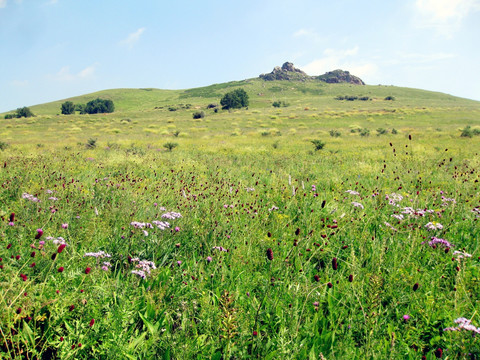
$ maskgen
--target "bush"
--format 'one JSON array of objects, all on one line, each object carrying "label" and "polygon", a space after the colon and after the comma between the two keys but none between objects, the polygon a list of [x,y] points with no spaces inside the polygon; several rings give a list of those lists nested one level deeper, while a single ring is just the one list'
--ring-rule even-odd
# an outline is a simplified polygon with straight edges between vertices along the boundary
[{"label": "bush", "polygon": [[398,132],[394,127],[391,132],[391,133],[395,135],[399,133]]},{"label": "bush", "polygon": [[92,149],[96,147],[96,141],[98,140],[91,138],[89,139],[88,139],[86,144],[85,145],[87,149]]},{"label": "bush", "polygon": [[241,89],[236,89],[236,90],[229,92],[224,95],[220,101],[220,105],[221,104],[223,109],[235,109],[244,107],[248,107],[249,103],[249,99],[248,95],[245,90]]},{"label": "bush", "polygon": [[315,151],[317,151],[323,149],[326,144],[326,143],[320,140],[316,139],[315,140],[311,140],[311,142],[314,146],[315,147]]},{"label": "bush", "polygon": [[65,101],[61,106],[61,113],[65,115],[69,115],[74,113],[75,111],[75,107],[74,103],[70,101]]},{"label": "bush", "polygon": [[272,106],[277,108],[282,107],[286,107],[290,105],[284,101],[274,101],[272,104]]},{"label": "bush", "polygon": [[79,111],[79,113],[83,115],[84,114],[86,114],[86,109],[85,111],[86,105],[84,104],[75,104],[75,111]]},{"label": "bush", "polygon": [[470,124],[463,129],[460,131],[462,131],[460,136],[463,137],[467,137],[471,138],[473,137],[473,133]]},{"label": "bush", "polygon": [[13,114],[7,114],[3,117],[6,119],[12,119],[16,116]]},{"label": "bush", "polygon": [[341,135],[341,133],[337,130],[330,130],[329,132],[330,136],[335,137],[340,137]]},{"label": "bush", "polygon": [[8,143],[1,141],[0,142],[0,151],[2,151],[6,149],[9,145]]},{"label": "bush", "polygon": [[164,147],[169,151],[171,152],[174,148],[178,146],[178,144],[176,143],[175,143],[170,142],[166,143],[162,146]]},{"label": "bush", "polygon": [[379,128],[375,131],[377,131],[377,136],[384,135],[386,135],[388,132],[388,130],[383,128]]},{"label": "bush", "polygon": [[31,117],[35,116],[28,107],[21,107],[23,108],[18,108],[16,111],[15,117],[17,118],[26,117],[24,118]]},{"label": "bush", "polygon": [[360,132],[360,136],[365,137],[366,137],[370,136],[370,132],[369,130],[365,128],[366,129],[362,129]]},{"label": "bush", "polygon": [[393,96],[388,96],[383,99],[389,101],[394,101],[395,99],[395,97]]},{"label": "bush", "polygon": [[203,119],[205,116],[205,112],[203,111],[197,111],[193,113],[193,119]]},{"label": "bush", "polygon": [[207,105],[207,109],[217,108],[218,106],[218,104],[211,103]]},{"label": "bush", "polygon": [[104,113],[112,113],[114,110],[114,104],[112,100],[103,100],[98,98],[96,99],[88,102],[85,107],[85,112],[89,114]]}]

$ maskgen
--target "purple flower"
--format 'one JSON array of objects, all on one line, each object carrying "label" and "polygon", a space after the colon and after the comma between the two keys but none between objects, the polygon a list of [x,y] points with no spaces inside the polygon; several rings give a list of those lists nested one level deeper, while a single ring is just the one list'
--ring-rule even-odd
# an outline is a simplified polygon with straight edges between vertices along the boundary
[{"label": "purple flower", "polygon": [[212,257],[208,256],[206,259],[206,261],[210,263],[212,261]]},{"label": "purple flower", "polygon": [[455,246],[448,241],[444,239],[433,237],[432,237],[428,244],[432,247],[436,245],[440,245],[446,248],[450,248]]},{"label": "purple flower", "polygon": [[403,315],[403,318],[405,322],[409,320],[410,318],[410,316],[408,315]]},{"label": "purple flower", "polygon": [[180,231],[180,227],[176,226],[175,229],[176,232],[179,232]]},{"label": "purple flower", "polygon": [[177,264],[179,267],[182,263],[182,261],[178,260],[177,263]]},{"label": "purple flower", "polygon": [[60,226],[64,229],[67,229],[68,227],[68,223],[64,223]]}]

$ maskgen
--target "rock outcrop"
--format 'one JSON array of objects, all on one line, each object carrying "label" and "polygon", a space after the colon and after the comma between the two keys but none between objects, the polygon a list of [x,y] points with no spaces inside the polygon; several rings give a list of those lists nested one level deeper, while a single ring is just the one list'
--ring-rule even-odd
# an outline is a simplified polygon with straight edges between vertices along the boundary
[{"label": "rock outcrop", "polygon": [[338,69],[337,70],[331,71],[317,77],[315,78],[318,80],[325,81],[323,82],[330,83],[348,83],[358,85],[365,85],[365,83],[359,78],[353,75],[352,75],[347,71],[346,71]]},{"label": "rock outcrop", "polygon": [[295,68],[293,64],[289,62],[287,62],[282,65],[282,67],[276,66],[271,73],[265,74],[261,74],[259,77],[267,81],[280,80],[304,80],[310,78],[306,73],[299,69]]},{"label": "rock outcrop", "polygon": [[348,83],[358,85],[365,85],[365,83],[359,78],[351,74],[347,71],[341,70],[335,70],[319,76],[310,76],[301,70],[297,68],[290,62],[285,62],[282,67],[276,66],[273,71],[267,74],[262,74],[258,76],[266,81],[283,80],[305,81],[306,80],[319,80],[328,83]]}]

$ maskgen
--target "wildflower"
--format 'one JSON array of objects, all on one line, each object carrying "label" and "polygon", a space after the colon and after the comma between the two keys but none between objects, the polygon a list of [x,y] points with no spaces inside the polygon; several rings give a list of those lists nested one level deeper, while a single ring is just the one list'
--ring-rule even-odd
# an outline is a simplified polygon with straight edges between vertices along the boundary
[{"label": "wildflower", "polygon": [[9,222],[8,225],[10,226],[14,226],[15,225],[14,222]]},{"label": "wildflower", "polygon": [[23,199],[26,199],[33,202],[40,202],[40,200],[34,196],[30,194],[26,193],[23,193],[22,196]]},{"label": "wildflower", "polygon": [[360,193],[356,191],[352,190],[348,190],[344,192],[351,194],[352,195],[360,195]]},{"label": "wildflower", "polygon": [[319,302],[317,301],[316,300],[313,304],[313,306],[318,307],[319,306]]},{"label": "wildflower", "polygon": [[144,271],[140,270],[132,270],[131,273],[139,276],[143,279],[147,278],[146,277],[146,275]]},{"label": "wildflower", "polygon": [[332,288],[333,286],[334,285],[330,282],[328,283],[327,284],[328,288]]},{"label": "wildflower", "polygon": [[85,270],[85,274],[89,274],[91,270],[90,266],[89,268],[88,266]]},{"label": "wildflower", "polygon": [[180,231],[180,227],[176,226],[174,230],[176,231],[174,232],[179,232]]},{"label": "wildflower", "polygon": [[314,275],[314,279],[317,283],[318,281],[319,283],[320,279],[319,275]]},{"label": "wildflower", "polygon": [[209,264],[212,260],[212,257],[210,256],[209,255],[206,259],[206,260]]},{"label": "wildflower", "polygon": [[228,249],[226,249],[221,246],[215,246],[212,248],[223,252],[228,252]]},{"label": "wildflower", "polygon": [[440,245],[446,248],[450,248],[455,246],[448,241],[447,240],[434,237],[432,237],[428,244],[432,247],[438,245]]},{"label": "wildflower", "polygon": [[353,282],[353,274],[350,274],[348,280],[349,282]]},{"label": "wildflower", "polygon": [[457,259],[468,258],[472,257],[472,255],[465,252],[459,251],[454,251],[453,253],[454,257],[456,255]]},{"label": "wildflower", "polygon": [[277,206],[273,205],[272,207],[267,210],[270,211],[270,212],[274,210],[278,210],[279,208]]},{"label": "wildflower", "polygon": [[13,244],[9,243],[6,248],[6,249],[10,249],[12,245]]},{"label": "wildflower", "polygon": [[164,214],[160,217],[164,218],[174,220],[172,219],[182,218],[182,215],[180,213],[174,212],[168,212]]},{"label": "wildflower", "polygon": [[19,306],[19,308],[17,308],[16,313],[19,314],[23,311],[22,310]]},{"label": "wildflower", "polygon": [[357,202],[352,202],[351,204],[355,207],[357,207],[363,209],[364,209],[364,207],[361,203]]},{"label": "wildflower", "polygon": [[413,287],[413,291],[417,291],[419,287],[419,284],[417,283],[415,283]]},{"label": "wildflower", "polygon": [[102,269],[104,271],[108,271],[111,266],[112,265],[108,262],[103,262]]},{"label": "wildflower", "polygon": [[170,227],[170,224],[168,222],[155,220],[156,221],[152,221],[152,224],[156,225],[160,230],[165,230],[165,229]]},{"label": "wildflower", "polygon": [[40,239],[43,234],[43,230],[40,228],[36,230],[37,232],[36,237],[35,235],[35,239]]},{"label": "wildflower", "polygon": [[401,214],[395,214],[391,215],[391,216],[398,220],[403,220],[404,218],[405,217]]},{"label": "wildflower", "polygon": [[333,270],[337,270],[338,264],[337,265],[337,260],[338,259],[334,258],[332,260],[332,266]]},{"label": "wildflower", "polygon": [[425,226],[427,229],[428,230],[439,230],[443,229],[443,225],[439,223],[434,222],[430,222],[425,225]]},{"label": "wildflower", "polygon": [[437,358],[442,358],[443,354],[443,350],[440,348],[438,348],[434,353]]},{"label": "wildflower", "polygon": [[73,311],[75,307],[76,306],[72,305],[69,307],[69,311]]},{"label": "wildflower", "polygon": [[60,253],[63,251],[66,246],[66,244],[61,244],[58,248],[57,252]]},{"label": "wildflower", "polygon": [[266,253],[268,260],[272,261],[273,259],[273,250],[270,248],[268,248]]},{"label": "wildflower", "polygon": [[178,260],[177,263],[177,264],[179,267],[182,263],[182,261]]},{"label": "wildflower", "polygon": [[408,315],[403,315],[403,319],[405,322],[409,320],[410,318],[410,316]]},{"label": "wildflower", "polygon": [[94,327],[93,326],[95,322],[96,321],[92,318],[89,324],[90,327]]},{"label": "wildflower", "polygon": [[257,331],[253,331],[253,336],[257,336],[258,335]]},{"label": "wildflower", "polygon": [[100,258],[111,257],[111,255],[102,251],[100,251],[96,253],[92,252],[90,253],[86,253],[85,252],[84,257],[91,257]]},{"label": "wildflower", "polygon": [[68,223],[64,223],[60,226],[64,229],[67,229],[68,227]]},{"label": "wildflower", "polygon": [[12,212],[10,215],[9,220],[10,222],[14,222],[15,220],[15,213]]},{"label": "wildflower", "polygon": [[60,273],[64,271],[64,267],[59,267],[57,271]]}]

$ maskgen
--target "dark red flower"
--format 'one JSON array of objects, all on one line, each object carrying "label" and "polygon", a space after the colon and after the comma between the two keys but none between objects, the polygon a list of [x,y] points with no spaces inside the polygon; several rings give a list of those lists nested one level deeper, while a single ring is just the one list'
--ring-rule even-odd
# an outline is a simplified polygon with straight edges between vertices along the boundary
[{"label": "dark red flower", "polygon": [[22,310],[21,308],[17,308],[16,313],[19,314],[23,311]]},{"label": "dark red flower", "polygon": [[30,256],[33,257],[35,257],[36,253],[37,252],[33,251]]},{"label": "dark red flower", "polygon": [[75,307],[76,306],[72,305],[69,307],[69,311],[73,311]]},{"label": "dark red flower", "polygon": [[95,319],[91,319],[90,323],[89,324],[90,327],[94,327],[93,326],[95,322]]},{"label": "dark red flower", "polygon": [[62,272],[64,271],[64,267],[59,267],[57,271],[61,273]]},{"label": "dark red flower", "polygon": [[15,259],[16,257],[16,260],[18,260],[22,257],[20,255],[16,255]]},{"label": "dark red flower", "polygon": [[91,270],[90,266],[89,268],[88,266],[85,270],[85,274],[89,274]]},{"label": "dark red flower", "polygon": [[64,338],[62,335],[59,340],[62,342],[63,340],[64,342]]},{"label": "dark red flower", "polygon": [[258,335],[257,331],[253,331],[253,336],[257,336]]},{"label": "dark red flower", "polygon": [[314,275],[314,278],[317,283],[318,281],[319,283],[320,279],[319,275]]},{"label": "dark red flower", "polygon": [[332,260],[332,266],[333,270],[337,270],[338,266],[336,257],[335,259],[334,257]]},{"label": "dark red flower", "polygon": [[60,253],[63,251],[66,246],[66,244],[61,244],[58,248],[57,252]]},{"label": "dark red flower", "polygon": [[270,248],[268,248],[266,253],[268,260],[272,261],[273,259],[273,250]]},{"label": "dark red flower", "polygon": [[436,351],[435,349],[435,353],[434,353],[437,358],[442,358],[443,352],[444,351],[440,348],[439,347]]},{"label": "dark red flower", "polygon": [[37,233],[35,237],[35,239],[40,239],[43,234],[43,230],[41,229],[37,229]]},{"label": "dark red flower", "polygon": [[295,232],[295,236],[296,234],[298,236],[300,233],[300,228],[297,228]]},{"label": "dark red flower", "polygon": [[417,291],[419,287],[419,284],[417,283],[415,283],[413,287],[413,291]]},{"label": "dark red flower", "polygon": [[7,249],[10,249],[12,245],[10,242],[7,246]]},{"label": "dark red flower", "polygon": [[10,215],[10,219],[9,217],[10,222],[14,222],[15,220],[15,213],[12,212]]},{"label": "dark red flower", "polygon": [[329,282],[328,285],[327,283],[328,288],[332,288],[333,286],[333,284]]},{"label": "dark red flower", "polygon": [[55,260],[56,258],[57,253],[53,253],[51,257],[52,260]]},{"label": "dark red flower", "polygon": [[35,267],[36,263],[34,261],[30,266],[31,268]]},{"label": "dark red flower", "polygon": [[353,276],[354,275],[350,274],[348,280],[350,281],[348,282],[353,282]]}]

